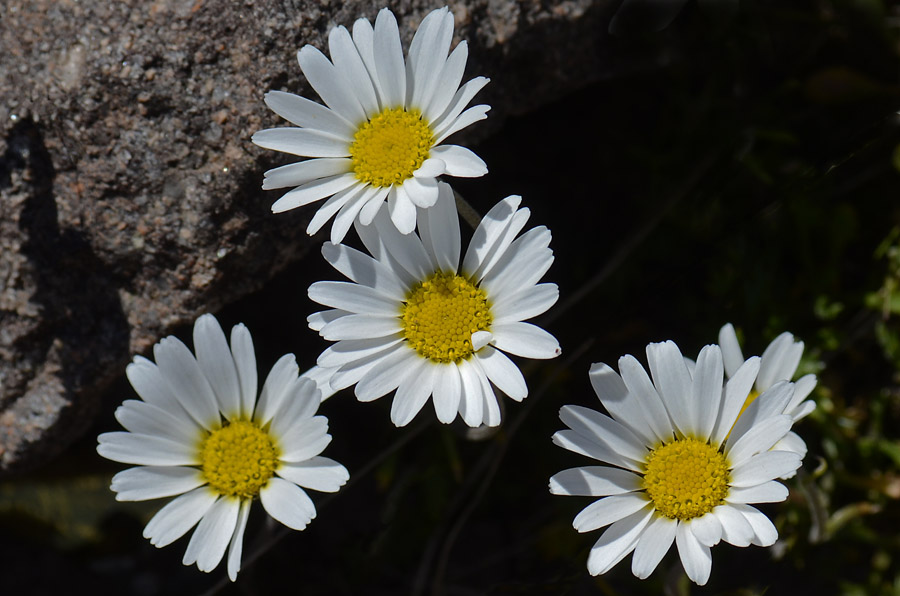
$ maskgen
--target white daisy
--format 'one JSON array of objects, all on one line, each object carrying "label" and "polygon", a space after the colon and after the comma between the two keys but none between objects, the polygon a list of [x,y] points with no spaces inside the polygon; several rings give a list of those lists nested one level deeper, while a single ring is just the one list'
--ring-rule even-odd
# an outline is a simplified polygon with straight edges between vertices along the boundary
[{"label": "white daisy", "polygon": [[273,212],[282,212],[331,196],[314,216],[306,231],[312,235],[334,216],[331,241],[339,244],[357,216],[365,226],[372,221],[381,203],[387,198],[392,221],[404,235],[415,229],[416,207],[428,208],[437,200],[436,176],[478,177],[488,172],[485,163],[471,151],[458,145],[441,145],[448,136],[486,117],[489,105],[466,106],[489,79],[479,76],[460,86],[467,58],[467,42],[461,41],[449,55],[455,19],[446,7],[427,14],[417,30],[404,61],[397,22],[392,12],[385,7],[377,14],[374,29],[367,19],[357,19],[351,35],[343,26],[332,29],[329,35],[330,62],[319,50],[307,44],[297,53],[301,69],[326,106],[286,92],[272,91],[266,95],[267,106],[299,128],[277,128],[256,132],[251,140],[261,147],[313,159],[269,170],[265,175],[263,189],[295,187],[272,205]]},{"label": "white daisy", "polygon": [[794,420],[783,412],[793,393],[793,384],[785,381],[774,385],[738,415],[752,387],[760,365],[758,357],[745,361],[723,387],[724,364],[719,346],[706,346],[700,353],[692,376],[677,346],[672,341],[648,345],[647,353],[652,379],[634,357],[627,355],[618,360],[621,376],[605,364],[594,364],[589,372],[593,388],[611,417],[581,406],[564,406],[559,415],[568,428],[553,435],[554,444],[598,460],[608,465],[572,468],[550,478],[550,491],[555,494],[602,497],[576,515],[573,525],[580,533],[609,526],[591,550],[587,565],[592,576],[605,573],[634,550],[631,569],[638,578],[646,578],[657,566],[674,541],[686,573],[696,584],[705,585],[711,571],[711,547],[723,540],[737,546],[774,544],[778,532],[766,516],[748,503],[780,502],[786,498],[789,491],[774,479],[798,468],[802,459],[797,453],[770,450],[789,430]]},{"label": "white daisy", "polygon": [[142,400],[127,400],[116,411],[116,419],[129,431],[100,434],[97,452],[110,460],[138,465],[114,475],[111,487],[120,501],[136,501],[176,496],[153,517],[142,533],[158,548],[172,543],[196,525],[182,562],[208,572],[217,566],[228,547],[227,572],[233,582],[240,568],[243,538],[251,503],[258,496],[268,514],[290,528],[301,530],[316,516],[315,507],[303,488],[335,493],[350,477],[343,465],[319,455],[331,440],[326,417],[314,416],[322,396],[314,381],[299,375],[294,355],[285,355],[272,367],[257,402],[257,370],[251,335],[243,324],[232,327],[230,347],[216,318],[208,314],[197,319],[193,332],[196,356],[176,337],[167,337],[154,346],[155,363],[138,355],[126,369],[127,377]]},{"label": "white daisy", "polygon": [[553,262],[549,230],[541,225],[516,238],[530,215],[529,209],[518,209],[521,198],[513,195],[498,203],[479,223],[460,267],[460,229],[452,191],[446,183],[439,183],[439,196],[433,208],[418,210],[418,234],[404,235],[394,228],[385,208],[379,209],[372,226],[356,226],[370,256],[343,245],[324,244],[323,256],[352,282],[317,282],[309,288],[310,299],[334,309],[310,315],[310,326],[335,344],[320,354],[318,365],[336,369],[330,385],[337,391],[355,384],[355,394],[360,401],[372,401],[396,389],[390,419],[399,427],[408,424],[432,395],[437,419],[448,424],[459,414],[469,426],[500,424],[500,410],[491,383],[517,402],[527,396],[527,387],[520,370],[503,352],[530,358],[553,358],[561,353],[556,339],[541,328],[523,321],[546,311],[559,298],[556,284],[538,282]]},{"label": "white daisy", "polygon": [[[803,341],[795,341],[792,333],[784,332],[774,339],[764,351],[761,357],[760,368],[754,387],[747,399],[745,407],[760,395],[779,381],[789,381],[793,379],[803,353],[804,345]],[[794,394],[785,411],[795,422],[806,416],[815,409],[815,402],[806,399],[818,383],[815,374],[807,374],[796,381]],[[728,323],[720,329],[718,337],[722,352],[726,377],[731,378],[745,361],[733,326]],[[772,449],[797,452],[802,458],[807,452],[807,446],[800,436],[791,431]]]}]

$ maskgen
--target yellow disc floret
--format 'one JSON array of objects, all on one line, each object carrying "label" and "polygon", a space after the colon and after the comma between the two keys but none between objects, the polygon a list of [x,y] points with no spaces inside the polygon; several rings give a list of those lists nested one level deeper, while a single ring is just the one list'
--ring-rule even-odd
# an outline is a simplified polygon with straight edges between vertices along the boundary
[{"label": "yellow disc floret", "polygon": [[224,496],[235,497],[245,500],[254,498],[273,475],[278,465],[279,453],[270,435],[250,420],[237,420],[211,432],[200,444],[200,458],[202,474],[212,489]]},{"label": "yellow disc floret", "polygon": [[469,358],[474,351],[471,341],[472,334],[478,331],[488,331],[492,322],[492,317],[486,293],[463,276],[438,271],[414,286],[401,307],[401,323],[404,335],[411,345],[420,355],[433,361],[442,363],[457,362]]},{"label": "yellow disc floret", "polygon": [[353,170],[358,180],[379,187],[388,187],[394,184],[399,184],[412,177],[414,173],[428,157],[433,143],[433,134],[418,110],[407,111],[402,108],[386,109],[360,126],[349,149]]},{"label": "yellow disc floret", "polygon": [[647,458],[643,485],[657,512],[670,519],[688,520],[704,515],[723,502],[728,492],[730,478],[729,467],[724,455],[708,443],[691,438],[683,438],[661,446],[651,451]]}]

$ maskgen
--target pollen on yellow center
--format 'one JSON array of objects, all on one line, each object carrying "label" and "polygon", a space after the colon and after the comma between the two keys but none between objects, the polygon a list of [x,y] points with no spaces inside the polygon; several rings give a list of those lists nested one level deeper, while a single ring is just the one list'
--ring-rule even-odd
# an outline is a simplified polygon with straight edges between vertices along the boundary
[{"label": "pollen on yellow center", "polygon": [[438,271],[414,286],[401,307],[400,317],[404,335],[411,347],[424,357],[439,363],[457,362],[470,358],[474,351],[471,341],[472,334],[478,331],[488,331],[492,322],[492,316],[486,294],[469,280],[459,275]]},{"label": "pollen on yellow center", "polygon": [[349,149],[353,171],[359,181],[378,187],[388,187],[394,184],[399,184],[412,177],[414,173],[428,157],[433,143],[433,133],[418,110],[406,110],[402,108],[389,109],[384,110],[360,126]]},{"label": "pollen on yellow center", "polygon": [[200,444],[200,459],[202,474],[212,489],[224,496],[235,497],[245,500],[254,498],[274,474],[278,464],[279,453],[270,435],[253,422],[246,420],[237,420],[211,432]]},{"label": "pollen on yellow center", "polygon": [[670,519],[687,520],[702,516],[723,502],[728,493],[730,478],[728,462],[723,454],[708,443],[692,438],[683,438],[661,446],[651,451],[647,458],[643,485],[657,512]]}]

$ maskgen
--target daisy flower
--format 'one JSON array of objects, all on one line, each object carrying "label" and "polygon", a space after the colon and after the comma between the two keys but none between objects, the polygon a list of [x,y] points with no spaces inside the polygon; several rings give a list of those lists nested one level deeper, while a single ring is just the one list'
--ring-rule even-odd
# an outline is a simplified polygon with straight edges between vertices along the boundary
[{"label": "daisy flower", "polygon": [[367,19],[357,19],[351,35],[343,26],[332,29],[328,37],[331,60],[309,44],[297,53],[301,69],[326,106],[286,92],[270,91],[265,97],[268,107],[298,127],[259,130],[251,139],[258,146],[311,159],[270,170],[265,175],[263,189],[295,187],[272,205],[273,212],[283,212],[330,196],[311,221],[306,231],[312,235],[334,216],[331,241],[339,244],[357,216],[365,226],[370,223],[386,198],[393,223],[405,235],[415,228],[417,207],[432,207],[438,196],[436,176],[479,177],[488,171],[482,159],[462,146],[441,144],[452,134],[486,117],[489,105],[466,106],[489,79],[479,76],[460,86],[468,54],[466,41],[461,42],[449,53],[454,27],[454,17],[445,6],[428,14],[417,29],[404,61],[397,22],[392,12],[385,7],[377,14],[374,29]]},{"label": "daisy flower", "polygon": [[378,211],[371,226],[356,227],[371,256],[343,245],[324,244],[323,257],[352,282],[317,281],[309,289],[309,298],[332,309],[309,316],[310,326],[326,339],[337,342],[320,354],[318,365],[336,370],[330,384],[335,391],[355,384],[355,394],[360,401],[371,401],[395,390],[390,419],[399,427],[408,424],[432,395],[437,419],[448,424],[459,414],[468,426],[500,424],[500,409],[491,384],[518,402],[527,396],[527,386],[519,369],[503,352],[530,358],[547,359],[561,354],[557,340],[545,330],[523,321],[546,311],[559,298],[556,284],[538,282],[553,262],[549,230],[541,225],[517,237],[529,218],[529,209],[518,209],[521,198],[513,195],[496,204],[478,225],[460,267],[460,229],[452,191],[446,183],[439,183],[439,196],[433,208],[418,210],[418,234],[403,235],[395,229],[384,206]]},{"label": "daisy flower", "polygon": [[651,574],[674,541],[687,576],[701,586],[707,582],[711,569],[711,547],[723,540],[737,546],[770,546],[777,538],[777,532],[770,520],[750,503],[781,502],[789,491],[775,479],[800,467],[801,457],[795,452],[769,450],[788,433],[794,419],[783,413],[793,394],[793,383],[781,381],[767,390],[738,417],[761,365],[757,357],[745,361],[723,387],[723,358],[719,346],[706,346],[700,353],[692,376],[678,347],[672,341],[648,345],[647,352],[651,377],[633,356],[627,355],[619,359],[619,374],[605,364],[593,364],[589,375],[594,389],[610,416],[572,404],[561,408],[560,419],[570,428],[554,434],[554,444],[598,460],[606,465],[572,468],[552,476],[549,489],[553,494],[602,497],[577,514],[572,525],[581,533],[609,526],[594,545],[587,561],[591,575],[603,574],[633,551],[632,572],[641,579]]},{"label": "daisy flower", "polygon": [[[792,333],[784,332],[774,339],[764,351],[761,357],[760,368],[755,384],[747,399],[745,407],[760,395],[779,381],[789,381],[793,379],[803,353],[804,345],[803,341],[795,341]],[[806,399],[818,383],[815,374],[807,374],[796,381],[794,394],[785,411],[795,422],[806,416],[815,409],[815,402]],[[720,329],[718,337],[722,352],[726,377],[731,378],[745,361],[733,326],[728,323]],[[773,447],[777,450],[794,451],[802,457],[807,453],[807,447],[802,438],[792,431]]]},{"label": "daisy flower", "polygon": [[159,548],[172,543],[196,525],[183,558],[184,565],[196,564],[205,573],[215,568],[228,548],[227,573],[233,582],[240,568],[243,537],[252,501],[258,497],[268,514],[291,529],[302,530],[316,515],[315,507],[303,488],[335,493],[349,478],[346,468],[337,462],[319,455],[331,440],[325,416],[314,416],[322,396],[314,380],[300,375],[293,355],[284,355],[272,368],[257,400],[257,374],[255,354],[249,331],[241,323],[232,328],[230,348],[217,319],[207,313],[196,320],[193,333],[196,358],[178,338],[168,336],[153,347],[156,364],[138,355],[126,369],[127,377],[142,400],[127,400],[115,411],[116,418],[128,431],[100,434],[97,452],[105,458],[137,466],[115,474],[111,486],[119,501],[136,501],[176,496],[149,521],[142,534]]}]

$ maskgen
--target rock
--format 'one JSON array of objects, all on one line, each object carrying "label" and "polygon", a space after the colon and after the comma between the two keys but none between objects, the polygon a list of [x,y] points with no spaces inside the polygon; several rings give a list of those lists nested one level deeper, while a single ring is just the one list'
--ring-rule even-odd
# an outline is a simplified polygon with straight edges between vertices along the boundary
[{"label": "rock", "polygon": [[[289,160],[250,144],[253,131],[283,124],[262,102],[266,90],[283,89],[315,98],[295,62],[295,51],[308,42],[325,49],[328,29],[378,12],[369,2],[260,1],[239,3],[169,0],[98,3],[73,0],[6,0],[0,35],[0,227],[0,473],[27,469],[46,461],[85,431],[95,412],[100,391],[120,374],[133,353],[142,353],[173,328],[261,287],[279,270],[320,244],[324,237],[309,239],[304,232],[313,207],[275,216],[268,209],[279,193],[260,190],[264,170]],[[494,106],[488,121],[471,128],[476,135],[495,130],[507,115],[525,112],[599,77],[600,45],[606,3],[587,0],[541,3],[524,0],[462,0],[453,4],[458,38],[470,40],[468,78],[484,73],[493,81],[478,99]],[[404,0],[393,4],[406,42],[423,15],[440,3]]]}]

